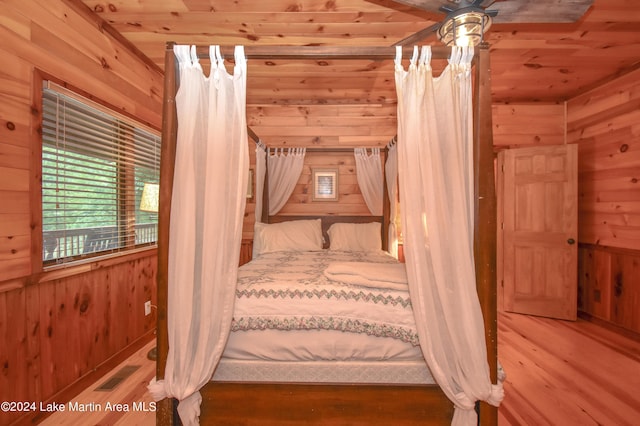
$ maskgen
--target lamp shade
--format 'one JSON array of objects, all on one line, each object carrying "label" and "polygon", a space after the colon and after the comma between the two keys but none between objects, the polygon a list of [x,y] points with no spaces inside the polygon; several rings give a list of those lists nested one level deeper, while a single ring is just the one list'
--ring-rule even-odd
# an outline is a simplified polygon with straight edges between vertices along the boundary
[{"label": "lamp shade", "polygon": [[139,210],[147,212],[158,212],[159,198],[159,184],[149,183],[145,183],[143,188]]},{"label": "lamp shade", "polygon": [[458,12],[447,17],[438,30],[438,38],[447,46],[453,45],[460,46],[476,46],[482,42],[484,33],[488,30],[491,25],[491,17],[481,10],[472,9],[467,11],[463,9]]}]

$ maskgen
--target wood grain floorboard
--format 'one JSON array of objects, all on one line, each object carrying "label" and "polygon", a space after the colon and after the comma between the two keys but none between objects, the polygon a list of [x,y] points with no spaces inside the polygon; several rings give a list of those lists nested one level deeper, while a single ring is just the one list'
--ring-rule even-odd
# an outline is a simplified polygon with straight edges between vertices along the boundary
[{"label": "wood grain floorboard", "polygon": [[[138,426],[148,426],[155,425],[155,414],[152,404],[153,400],[145,387],[155,375],[155,362],[147,359],[147,352],[155,346],[155,340],[153,340],[102,378],[93,384],[66,405],[66,412],[56,412],[39,424],[48,426],[67,425],[90,426],[94,425],[107,426],[117,425]],[[95,390],[126,366],[141,366],[111,391],[99,391]],[[70,407],[87,407],[87,411],[70,411]]]},{"label": "wood grain floorboard", "polygon": [[507,374],[505,385],[505,399],[499,410],[500,425],[606,425],[619,426],[640,424],[640,342],[621,335],[583,320],[571,322],[501,312],[498,319],[498,348],[499,358]]},{"label": "wood grain floorboard", "polygon": [[[526,425],[531,426],[555,426],[588,425],[620,426],[640,424],[640,342],[584,320],[573,322],[500,312],[498,319],[498,349],[500,361],[506,371],[505,398],[498,412],[498,426]],[[55,413],[44,421],[43,425],[59,425],[146,426],[155,424],[155,412],[141,411],[118,412],[104,410],[106,402],[117,403],[132,408],[134,403],[145,403],[147,408],[152,401],[146,389],[147,384],[154,374],[156,364],[146,358],[147,351],[156,344],[152,342],[75,398],[77,402],[102,404],[103,410],[88,413],[74,412]],[[111,392],[99,392],[94,390],[125,365],[141,365],[139,369]]]}]

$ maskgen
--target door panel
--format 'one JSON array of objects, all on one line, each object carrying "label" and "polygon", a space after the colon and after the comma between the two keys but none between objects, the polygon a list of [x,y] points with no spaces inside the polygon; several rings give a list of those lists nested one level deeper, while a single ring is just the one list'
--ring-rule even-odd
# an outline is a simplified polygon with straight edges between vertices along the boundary
[{"label": "door panel", "polygon": [[500,153],[503,172],[502,179],[502,231],[503,302],[504,310],[515,312],[564,319],[575,320],[577,308],[577,145],[561,145],[507,150]]}]

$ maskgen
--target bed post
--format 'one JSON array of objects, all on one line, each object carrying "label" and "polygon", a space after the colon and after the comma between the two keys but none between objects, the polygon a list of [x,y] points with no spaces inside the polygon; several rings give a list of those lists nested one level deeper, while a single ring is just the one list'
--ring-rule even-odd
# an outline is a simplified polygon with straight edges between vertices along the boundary
[{"label": "bed post", "polygon": [[381,159],[382,166],[383,184],[383,199],[382,226],[381,224],[382,232],[382,246],[383,250],[389,250],[389,231],[390,209],[390,202],[387,186],[387,178],[385,165],[388,158],[388,148],[386,147],[383,149],[381,149],[382,158]]},{"label": "bed post", "polygon": [[[173,50],[174,42],[169,42],[166,47],[165,56],[165,74],[161,155],[158,231],[157,295],[157,355],[156,378],[159,380],[164,378],[169,344],[168,340],[167,319],[168,291],[168,259],[170,214],[177,138],[177,115],[175,103],[175,98],[177,86],[177,66]],[[170,397],[157,402],[156,423],[160,425],[173,425],[173,401]]]},{"label": "bed post", "polygon": [[[475,259],[477,291],[483,313],[487,350],[487,355],[492,383],[497,383],[497,318],[496,231],[496,204],[492,126],[491,82],[490,74],[489,46],[486,42],[480,45],[475,68],[474,105],[474,178],[476,189],[474,255]],[[497,408],[481,401],[480,406],[480,426],[497,425]]]},{"label": "bed post", "polygon": [[262,206],[262,218],[261,222],[265,223],[269,223],[269,177],[268,179],[269,171],[268,163],[269,155],[269,148],[265,147],[266,149],[266,155],[264,167],[265,167],[265,173],[263,186],[262,201],[263,199]]}]

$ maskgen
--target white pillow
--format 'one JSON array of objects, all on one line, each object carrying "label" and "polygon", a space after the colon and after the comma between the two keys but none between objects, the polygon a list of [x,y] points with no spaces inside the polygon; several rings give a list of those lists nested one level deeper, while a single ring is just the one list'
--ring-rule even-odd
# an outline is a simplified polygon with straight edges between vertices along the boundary
[{"label": "white pillow", "polygon": [[299,220],[270,224],[260,223],[256,223],[254,227],[254,235],[253,254],[255,258],[258,254],[280,251],[307,251],[322,250],[323,246],[321,223],[320,219],[312,220]]},{"label": "white pillow", "polygon": [[338,223],[332,224],[328,231],[330,243],[330,250],[351,251],[378,251],[382,249],[381,230],[381,223],[377,222],[369,223]]}]

